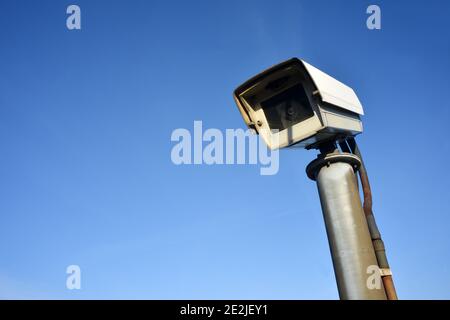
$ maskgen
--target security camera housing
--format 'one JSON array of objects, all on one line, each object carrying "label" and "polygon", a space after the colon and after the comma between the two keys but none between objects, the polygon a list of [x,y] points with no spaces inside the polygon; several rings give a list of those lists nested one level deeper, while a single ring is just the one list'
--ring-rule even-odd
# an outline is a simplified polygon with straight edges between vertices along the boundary
[{"label": "security camera housing", "polygon": [[242,116],[248,127],[253,129],[262,136],[264,140],[271,149],[281,148],[296,144],[306,148],[314,148],[327,141],[337,140],[350,136],[355,136],[363,131],[360,117],[363,113],[363,108],[354,90],[304,61],[293,58],[272,67],[247,81],[234,91],[234,98]]}]

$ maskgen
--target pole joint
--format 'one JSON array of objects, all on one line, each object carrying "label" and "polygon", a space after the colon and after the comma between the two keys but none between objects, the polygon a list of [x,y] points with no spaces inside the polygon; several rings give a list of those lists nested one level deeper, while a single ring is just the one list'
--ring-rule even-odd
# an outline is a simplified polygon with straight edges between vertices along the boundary
[{"label": "pole joint", "polygon": [[348,153],[340,153],[335,152],[326,154],[322,153],[318,155],[317,159],[313,160],[306,168],[307,175],[311,180],[315,181],[317,175],[321,168],[325,166],[329,166],[330,164],[338,162],[342,162],[350,164],[355,172],[360,168],[361,164],[361,160],[356,155]]}]

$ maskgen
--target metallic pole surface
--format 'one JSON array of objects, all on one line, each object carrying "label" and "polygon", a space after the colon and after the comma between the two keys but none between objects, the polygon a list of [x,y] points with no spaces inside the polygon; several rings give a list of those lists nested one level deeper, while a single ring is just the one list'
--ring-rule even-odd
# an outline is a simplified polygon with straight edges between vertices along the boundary
[{"label": "metallic pole surface", "polygon": [[317,182],[318,189],[335,273],[340,299],[386,300],[386,294],[380,278],[378,289],[368,285],[368,280],[378,265],[359,195],[358,186],[354,168],[360,164],[359,160],[356,156],[348,154],[330,153],[311,162],[307,169],[308,176]]}]

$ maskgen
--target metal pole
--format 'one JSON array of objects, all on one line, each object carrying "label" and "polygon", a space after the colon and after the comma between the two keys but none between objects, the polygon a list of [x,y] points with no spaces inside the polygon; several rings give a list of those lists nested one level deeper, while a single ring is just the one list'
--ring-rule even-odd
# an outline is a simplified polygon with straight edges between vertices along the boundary
[{"label": "metal pole", "polygon": [[333,263],[340,299],[386,300],[386,294],[380,277],[377,287],[368,286],[368,280],[374,270],[378,270],[378,265],[368,228],[359,196],[357,181],[354,171],[360,166],[361,162],[355,155],[344,153],[337,153],[333,148],[322,154],[307,166],[307,175],[317,183]]}]

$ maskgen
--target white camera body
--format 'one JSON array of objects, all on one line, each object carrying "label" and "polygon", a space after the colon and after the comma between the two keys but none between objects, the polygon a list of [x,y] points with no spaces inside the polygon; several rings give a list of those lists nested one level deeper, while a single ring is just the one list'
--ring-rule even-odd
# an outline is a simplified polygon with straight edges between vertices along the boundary
[{"label": "white camera body", "polygon": [[356,135],[363,131],[362,124],[360,117],[363,113],[363,108],[353,89],[349,87],[309,64],[295,57],[270,68],[245,82],[234,91],[234,98],[247,126],[255,130],[272,150],[296,144],[307,149],[316,147],[327,141],[333,141]]}]

